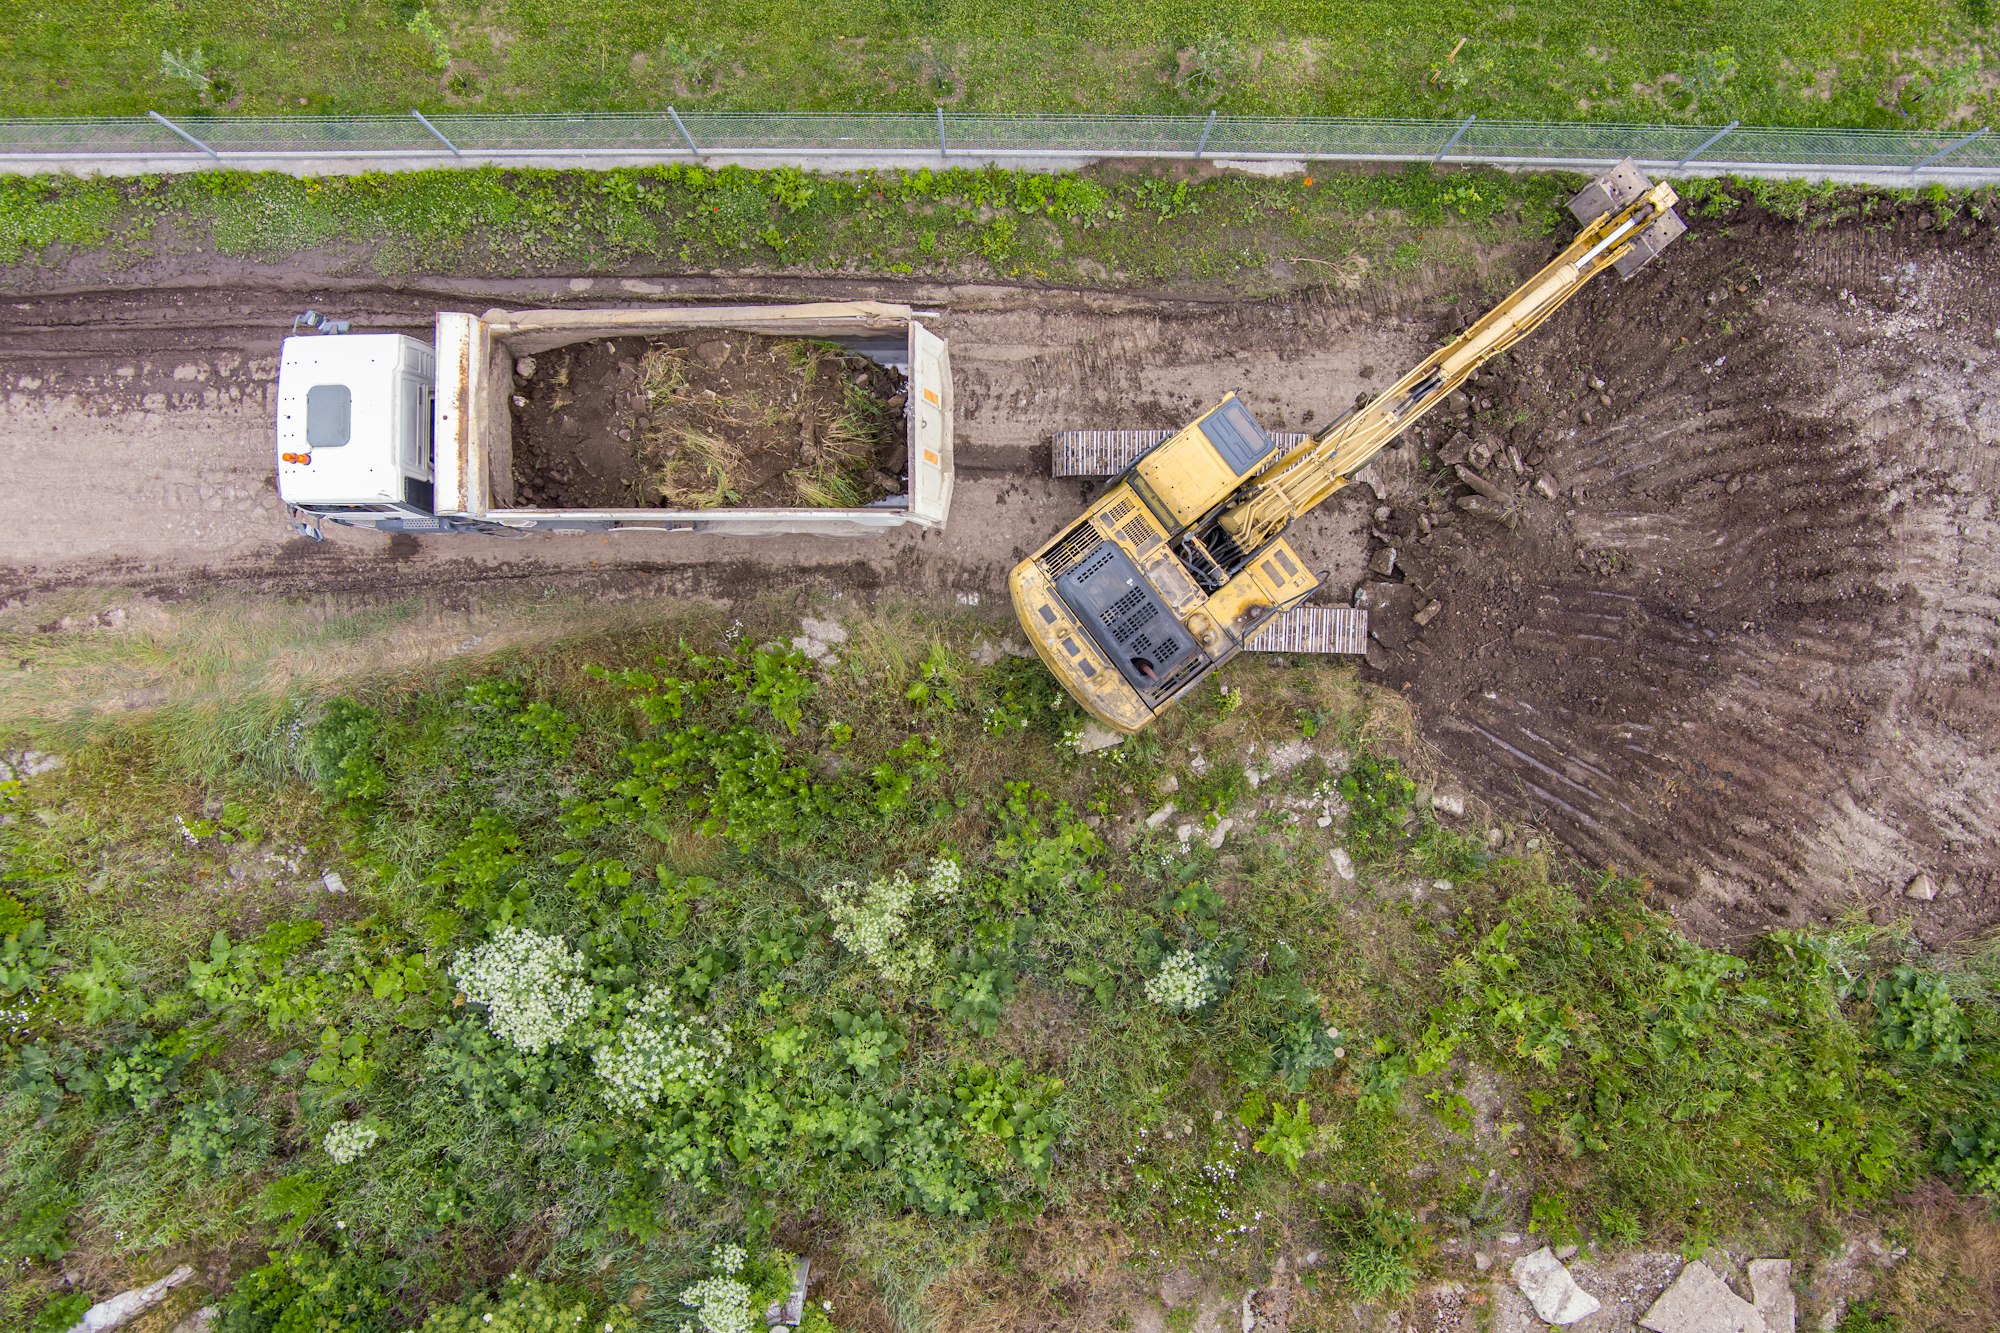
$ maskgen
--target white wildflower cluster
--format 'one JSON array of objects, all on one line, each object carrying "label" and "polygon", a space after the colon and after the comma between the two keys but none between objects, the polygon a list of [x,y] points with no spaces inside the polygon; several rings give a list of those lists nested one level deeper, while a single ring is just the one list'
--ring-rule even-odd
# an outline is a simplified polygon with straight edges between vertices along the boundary
[{"label": "white wildflower cluster", "polygon": [[1214,1000],[1219,993],[1212,970],[1197,951],[1183,949],[1168,956],[1154,976],[1146,981],[1143,990],[1148,999],[1173,1012],[1187,1013],[1199,1010]]},{"label": "white wildflower cluster", "polygon": [[341,1121],[334,1124],[322,1139],[322,1147],[337,1165],[345,1165],[357,1159],[377,1142],[380,1136],[376,1129],[359,1121]]},{"label": "white wildflower cluster", "polygon": [[[751,1289],[738,1277],[748,1257],[743,1247],[731,1243],[716,1247],[711,1256],[715,1274],[682,1290],[680,1297],[682,1304],[695,1309],[700,1329],[710,1333],[754,1333],[751,1318]],[[696,1325],[683,1322],[681,1333],[696,1333]]]},{"label": "white wildflower cluster", "polygon": [[956,860],[946,857],[933,858],[924,882],[925,895],[933,902],[945,902],[957,897],[963,886],[963,870]]},{"label": "white wildflower cluster", "polygon": [[486,944],[459,955],[449,970],[469,1002],[487,1006],[490,1029],[516,1049],[538,1055],[563,1038],[589,1011],[592,989],[582,975],[585,969],[583,957],[564,940],[521,928],[507,927]]},{"label": "white wildflower cluster", "polygon": [[846,948],[863,956],[884,978],[902,985],[914,984],[934,970],[938,961],[936,949],[928,940],[908,940],[911,913],[920,905],[942,903],[958,896],[963,884],[963,871],[955,860],[940,857],[933,861],[923,881],[917,883],[900,871],[862,887],[845,880],[821,892],[833,921],[835,938]]},{"label": "white wildflower cluster", "polygon": [[715,1086],[731,1047],[727,1039],[709,1029],[702,1017],[683,1018],[674,1010],[670,990],[652,990],[631,1007],[613,1039],[593,1050],[593,1063],[603,1083],[601,1093],[614,1109],[638,1113],[664,1099],[681,1106],[691,1103]]}]

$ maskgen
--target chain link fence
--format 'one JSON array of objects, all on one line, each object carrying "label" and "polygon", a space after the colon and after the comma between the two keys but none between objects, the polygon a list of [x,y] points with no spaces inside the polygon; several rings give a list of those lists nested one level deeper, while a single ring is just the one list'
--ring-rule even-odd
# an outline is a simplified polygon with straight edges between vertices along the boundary
[{"label": "chain link fence", "polygon": [[396,167],[443,160],[562,165],[593,157],[664,160],[751,159],[812,164],[815,160],[1084,159],[1127,157],[1466,163],[1513,167],[1597,169],[1629,156],[1647,168],[1722,173],[2000,182],[2000,138],[1985,130],[1915,131],[1511,122],[1507,121],[1223,116],[996,116],[945,112],[906,114],[679,113],[671,107],[665,113],[481,114],[168,118],[164,116],[0,120],[0,166],[14,170],[158,170],[190,165]]}]

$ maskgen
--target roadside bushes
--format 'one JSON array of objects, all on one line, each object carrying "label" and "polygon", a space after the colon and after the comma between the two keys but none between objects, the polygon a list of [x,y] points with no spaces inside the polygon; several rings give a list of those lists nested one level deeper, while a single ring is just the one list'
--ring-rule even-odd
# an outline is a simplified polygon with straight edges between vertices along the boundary
[{"label": "roadside bushes", "polygon": [[[572,1315],[678,1327],[770,1299],[773,1219],[907,1248],[923,1272],[1043,1216],[1116,1225],[1141,1264],[1207,1263],[1249,1274],[1288,1236],[1313,1236],[1341,1299],[1394,1299],[1423,1273],[1440,1219],[1630,1242],[1717,1225],[1733,1212],[1863,1204],[1934,1164],[1970,1188],[1997,1189],[1996,1015],[1983,987],[1876,936],[1776,936],[1739,957],[1689,943],[1616,880],[1578,894],[1433,818],[1412,779],[1337,714],[1319,718],[1338,745],[1250,783],[1246,739],[1294,738],[1314,681],[1294,668],[1224,708],[1186,710],[1115,758],[1074,755],[1034,677],[904,635],[876,659],[829,663],[722,632],[588,672],[567,658],[327,704],[292,740],[300,780],[210,793],[190,783],[117,826],[89,787],[0,792],[0,925],[12,941],[13,1028],[0,1067],[0,1251],[43,1287],[5,1312],[30,1317],[55,1293],[53,1262],[76,1245],[276,1248],[227,1302],[229,1328],[482,1329]],[[1170,776],[1182,797],[1227,796],[1235,829],[1222,848],[1144,826]],[[534,1273],[588,1287],[491,1286],[524,1253]]]},{"label": "roadside bushes", "polygon": [[1612,1214],[1635,1208],[1654,1223],[1708,1216],[1730,1196],[1799,1208],[1824,1197],[1848,1207],[1879,1198],[1922,1170],[1927,1142],[1939,1142],[1945,1163],[1977,1180],[1985,1152],[1978,1129],[1951,1132],[1946,1123],[1955,1107],[1971,1113],[1995,1104],[2000,1056],[1965,1063],[1966,1020],[1940,978],[1905,964],[1879,969],[1853,939],[1776,932],[1745,958],[1709,949],[1683,938],[1635,898],[1634,885],[1606,879],[1592,909],[1564,890],[1543,890],[1499,903],[1473,945],[1450,958],[1442,975],[1454,998],[1433,1008],[1411,1054],[1419,1076],[1446,1068],[1460,1050],[1478,1050],[1522,1083],[1537,1136],[1553,1156],[1595,1162],[1597,1202]]}]

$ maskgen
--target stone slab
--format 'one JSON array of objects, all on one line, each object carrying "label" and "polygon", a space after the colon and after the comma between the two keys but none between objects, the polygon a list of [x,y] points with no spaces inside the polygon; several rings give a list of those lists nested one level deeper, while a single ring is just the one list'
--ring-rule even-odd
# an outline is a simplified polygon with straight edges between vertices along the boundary
[{"label": "stone slab", "polygon": [[1534,1306],[1536,1313],[1544,1322],[1558,1326],[1576,1323],[1599,1310],[1599,1301],[1581,1288],[1551,1249],[1546,1246],[1516,1260],[1510,1271],[1516,1285]]},{"label": "stone slab", "polygon": [[1640,1319],[1640,1326],[1655,1333],[1769,1333],[1765,1321],[1755,1306],[1736,1295],[1715,1271],[1699,1259],[1687,1264],[1675,1281]]},{"label": "stone slab", "polygon": [[1765,1321],[1767,1333],[1796,1333],[1796,1302],[1791,1279],[1791,1261],[1783,1259],[1760,1259],[1749,1262],[1748,1271],[1754,1305]]}]

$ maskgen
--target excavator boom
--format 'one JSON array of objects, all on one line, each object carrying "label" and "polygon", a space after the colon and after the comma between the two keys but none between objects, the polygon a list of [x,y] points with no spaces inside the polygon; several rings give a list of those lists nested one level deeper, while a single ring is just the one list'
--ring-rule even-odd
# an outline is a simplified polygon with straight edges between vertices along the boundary
[{"label": "excavator boom", "polygon": [[1327,498],[1487,361],[1509,349],[1604,269],[1615,268],[1627,279],[1683,231],[1671,186],[1651,183],[1628,160],[1586,187],[1569,205],[1582,228],[1561,254],[1462,334],[1414,367],[1384,393],[1283,453],[1234,394],[1141,457],[1074,524],[1016,567],[1009,579],[1017,615],[1037,652],[1069,692],[1099,720],[1121,731],[1136,732],[1244,646],[1275,614],[1300,603],[1319,585],[1283,538],[1291,523]]}]

